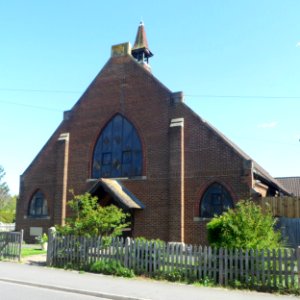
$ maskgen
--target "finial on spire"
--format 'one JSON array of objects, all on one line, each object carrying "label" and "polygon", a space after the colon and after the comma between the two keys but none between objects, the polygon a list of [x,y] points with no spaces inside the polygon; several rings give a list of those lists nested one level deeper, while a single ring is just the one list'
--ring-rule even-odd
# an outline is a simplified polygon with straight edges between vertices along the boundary
[{"label": "finial on spire", "polygon": [[134,45],[132,49],[132,55],[138,62],[143,63],[147,63],[148,65],[148,59],[153,56],[153,55],[149,48],[143,21],[140,21]]}]

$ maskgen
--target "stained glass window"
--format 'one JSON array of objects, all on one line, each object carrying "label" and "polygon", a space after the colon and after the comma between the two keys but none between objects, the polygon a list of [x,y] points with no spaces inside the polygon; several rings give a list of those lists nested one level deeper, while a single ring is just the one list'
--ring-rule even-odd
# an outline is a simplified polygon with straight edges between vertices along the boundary
[{"label": "stained glass window", "polygon": [[33,196],[29,204],[28,213],[29,216],[34,217],[44,217],[48,215],[48,212],[47,201],[44,196],[44,195],[41,191],[37,191]]},{"label": "stained glass window", "polygon": [[225,187],[218,183],[213,183],[213,184],[209,186],[207,190],[205,192],[201,200],[200,211],[200,217],[207,218],[213,218],[215,214],[216,215],[220,215],[225,211],[233,207],[233,201],[229,193],[225,188]]},{"label": "stained glass window", "polygon": [[119,114],[117,114],[104,128],[96,144],[94,151],[93,157],[92,178],[114,178],[123,177],[142,176],[142,148],[140,139],[136,130],[132,124],[126,118]]}]

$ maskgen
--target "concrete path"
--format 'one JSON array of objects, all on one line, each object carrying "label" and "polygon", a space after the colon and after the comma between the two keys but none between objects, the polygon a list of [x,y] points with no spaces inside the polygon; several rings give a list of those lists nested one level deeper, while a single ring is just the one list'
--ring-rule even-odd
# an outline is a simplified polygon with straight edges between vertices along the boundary
[{"label": "concrete path", "polygon": [[37,255],[27,256],[22,258],[21,261],[21,263],[32,265],[42,266],[46,266],[46,254],[39,254]]},{"label": "concrete path", "polygon": [[117,277],[63,270],[37,266],[33,265],[4,262],[0,262],[0,282],[11,282],[23,285],[36,286],[44,288],[100,297],[116,300],[134,300],[141,299],[164,300],[170,299],[175,300],[250,300],[262,299],[263,300],[288,300],[299,299],[299,297],[292,296],[276,295],[254,292],[229,290],[221,288],[212,288],[198,287],[182,284],[171,283],[138,278],[132,279],[119,278]]},{"label": "concrete path", "polygon": [[0,292],[1,290],[0,296],[1,300],[60,300],[110,300],[106,298],[101,298],[93,296],[72,293],[68,292],[53,290],[42,288],[31,286],[26,286],[9,282],[0,282]]}]

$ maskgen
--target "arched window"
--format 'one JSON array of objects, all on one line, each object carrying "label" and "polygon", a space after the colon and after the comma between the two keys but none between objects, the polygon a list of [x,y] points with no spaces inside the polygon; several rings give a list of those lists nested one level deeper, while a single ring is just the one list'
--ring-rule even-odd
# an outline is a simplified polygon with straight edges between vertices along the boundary
[{"label": "arched window", "polygon": [[41,191],[37,191],[33,196],[29,204],[28,213],[29,216],[32,217],[43,217],[48,216],[48,212],[47,201],[44,196],[44,195]]},{"label": "arched window", "polygon": [[93,159],[92,176],[94,178],[112,178],[125,177],[138,176],[142,175],[142,151],[141,142],[137,132],[133,125],[125,118],[118,113],[103,129],[94,149]]},{"label": "arched window", "polygon": [[233,201],[229,193],[225,188],[225,187],[218,183],[214,183],[208,187],[203,196],[201,200],[200,213],[200,217],[205,218],[213,218],[215,214],[216,215],[220,215],[225,211],[228,209],[233,207]]}]

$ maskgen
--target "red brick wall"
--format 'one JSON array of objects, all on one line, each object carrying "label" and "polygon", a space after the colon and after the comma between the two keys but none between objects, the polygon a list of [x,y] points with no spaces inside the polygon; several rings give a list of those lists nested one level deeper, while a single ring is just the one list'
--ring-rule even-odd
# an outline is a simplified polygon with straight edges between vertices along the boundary
[{"label": "red brick wall", "polygon": [[[54,211],[61,211],[61,202],[55,203],[56,196],[59,192],[57,185],[58,174],[57,171],[57,160],[58,146],[56,141],[58,137],[57,131],[48,142],[33,162],[24,173],[21,177],[20,182],[20,196],[17,204],[16,225],[16,230],[24,229],[24,237],[26,241],[34,242],[34,238],[29,238],[29,227],[43,227],[43,231],[47,232],[48,228],[54,225]],[[38,189],[42,191],[47,201],[48,205],[49,217],[47,218],[37,219],[31,218],[27,216],[29,203],[35,193]]]},{"label": "red brick wall", "polygon": [[208,186],[214,182],[218,182],[224,185],[230,193],[235,203],[242,198],[248,199],[250,195],[250,189],[248,184],[249,174],[245,175],[244,165],[244,161],[231,146],[228,145],[220,135],[205,122],[192,112],[187,106],[182,107],[182,114],[185,118],[185,213],[186,231],[184,240],[188,243],[199,243],[203,244],[207,243],[206,230],[205,228],[207,221],[195,221],[194,218],[199,216],[200,200]]},{"label": "red brick wall", "polygon": [[[17,229],[24,228],[27,240],[30,226],[43,226],[44,230],[58,221],[61,208],[63,166],[62,159],[62,145],[57,140],[60,133],[70,132],[68,180],[67,190],[72,189],[77,194],[86,192],[87,181],[91,176],[91,170],[93,150],[100,133],[110,119],[117,113],[121,113],[134,124],[141,138],[143,149],[143,175],[147,179],[131,180],[123,180],[123,184],[145,204],[145,210],[135,211],[133,236],[142,236],[167,240],[173,239],[180,240],[181,215],[180,196],[175,190],[181,181],[184,189],[184,241],[191,243],[206,243],[205,225],[204,221],[195,221],[194,217],[198,217],[200,199],[208,184],[217,181],[224,184],[232,194],[235,201],[242,197],[247,197],[249,190],[243,175],[243,161],[235,151],[217,134],[185,105],[181,103],[173,104],[171,100],[172,93],[129,56],[111,58],[106,65],[71,111],[68,119],[61,124],[37,157],[23,175],[17,217]],[[45,193],[49,207],[49,220],[34,220],[26,218],[28,203],[33,193],[38,187]],[[178,149],[170,156],[170,151],[178,141],[178,134],[173,134],[169,126],[171,119],[184,117],[184,181],[180,179],[180,173],[177,159],[182,155],[180,145],[172,149]]]}]

